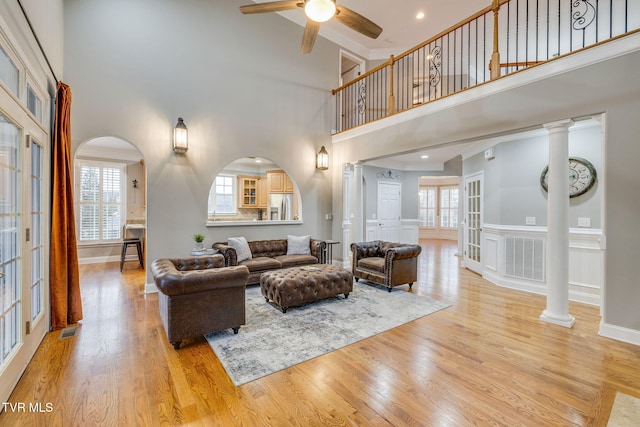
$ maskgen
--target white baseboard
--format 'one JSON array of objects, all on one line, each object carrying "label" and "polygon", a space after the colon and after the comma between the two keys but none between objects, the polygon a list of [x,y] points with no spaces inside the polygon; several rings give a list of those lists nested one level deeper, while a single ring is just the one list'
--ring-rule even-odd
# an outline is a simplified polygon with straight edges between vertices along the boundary
[{"label": "white baseboard", "polygon": [[[546,284],[508,278],[486,269],[481,277],[499,286],[506,288],[518,290],[543,295],[547,295]],[[591,305],[600,306],[600,296],[587,292],[574,289],[569,289],[569,300]],[[569,285],[579,288],[581,285],[573,283]],[[588,288],[583,285],[584,290]]]},{"label": "white baseboard", "polygon": [[599,335],[609,338],[629,343],[635,345],[640,346],[640,331],[618,326],[605,323],[601,321],[599,331]]},{"label": "white baseboard", "polygon": [[542,295],[546,295],[546,285],[543,283],[530,282],[507,278],[489,270],[485,270],[482,275],[483,278],[501,287],[523,291]]},{"label": "white baseboard", "polygon": [[146,294],[151,293],[157,293],[158,291],[157,287],[156,287],[155,283],[151,282],[153,283],[145,283],[144,293]]},{"label": "white baseboard", "polygon": [[[113,262],[120,262],[120,255],[113,255],[109,256],[91,257],[79,258],[78,260],[80,265],[91,264],[99,264]],[[125,257],[125,262],[132,261],[138,261],[137,254],[130,254]]]}]

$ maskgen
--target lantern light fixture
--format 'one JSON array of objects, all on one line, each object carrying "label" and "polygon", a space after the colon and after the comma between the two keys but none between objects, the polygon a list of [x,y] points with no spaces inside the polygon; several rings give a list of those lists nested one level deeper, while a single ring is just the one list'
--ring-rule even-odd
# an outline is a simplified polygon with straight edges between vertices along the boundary
[{"label": "lantern light fixture", "polygon": [[322,146],[316,157],[316,168],[320,170],[327,170],[328,168],[329,160],[329,156],[324,146]]},{"label": "lantern light fixture", "polygon": [[173,145],[173,151],[176,153],[185,153],[188,149],[188,131],[186,126],[184,123],[183,118],[178,118],[178,122],[174,128]]}]

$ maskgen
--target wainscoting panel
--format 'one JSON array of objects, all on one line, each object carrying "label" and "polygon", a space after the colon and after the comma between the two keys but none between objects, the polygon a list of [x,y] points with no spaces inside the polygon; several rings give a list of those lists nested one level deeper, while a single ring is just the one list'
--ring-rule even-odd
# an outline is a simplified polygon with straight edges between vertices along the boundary
[{"label": "wainscoting panel", "polygon": [[370,241],[377,240],[378,238],[378,231],[377,233],[378,225],[378,221],[376,220],[367,220],[366,222],[366,226],[365,231],[366,241]]},{"label": "wainscoting panel", "polygon": [[484,255],[485,263],[484,268],[490,270],[495,273],[498,271],[498,262],[497,258],[498,250],[499,239],[495,236],[487,236],[485,240],[485,251],[484,249],[485,257]]},{"label": "wainscoting panel", "polygon": [[404,243],[417,244],[419,243],[419,223],[418,219],[403,219],[401,221],[400,242]]},{"label": "wainscoting panel", "polygon": [[[483,277],[497,285],[546,295],[545,255],[547,227],[526,227],[483,224],[483,252],[484,256]],[[601,291],[604,281],[604,251],[601,246],[602,231],[593,229],[570,229],[569,266],[569,298],[574,301],[595,305],[601,305]]]},{"label": "wainscoting panel", "polygon": [[[398,236],[398,241],[404,243],[418,244],[420,235],[419,234],[418,219],[402,219],[401,224],[398,228],[392,231],[392,234]],[[380,239],[380,234],[378,231],[378,220],[367,219],[365,229],[366,240],[371,241]]]}]

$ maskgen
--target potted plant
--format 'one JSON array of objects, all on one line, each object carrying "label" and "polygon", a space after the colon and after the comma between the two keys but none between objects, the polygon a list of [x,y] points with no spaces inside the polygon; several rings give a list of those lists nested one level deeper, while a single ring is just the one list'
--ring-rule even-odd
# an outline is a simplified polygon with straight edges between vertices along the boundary
[{"label": "potted plant", "polygon": [[204,249],[204,245],[203,242],[205,237],[204,234],[200,233],[197,233],[193,235],[193,238],[196,244],[195,249],[198,250],[202,250]]}]

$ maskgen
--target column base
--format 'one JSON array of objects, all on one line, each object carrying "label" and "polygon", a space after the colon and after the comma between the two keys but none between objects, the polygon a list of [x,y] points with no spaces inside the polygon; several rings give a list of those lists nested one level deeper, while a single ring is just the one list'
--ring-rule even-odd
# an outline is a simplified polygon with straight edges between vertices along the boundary
[{"label": "column base", "polygon": [[545,309],[539,318],[540,320],[557,325],[569,328],[572,328],[575,323],[575,318],[569,314],[563,315],[558,315],[551,313]]}]

